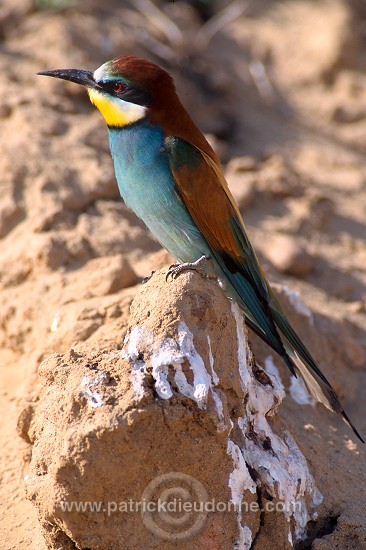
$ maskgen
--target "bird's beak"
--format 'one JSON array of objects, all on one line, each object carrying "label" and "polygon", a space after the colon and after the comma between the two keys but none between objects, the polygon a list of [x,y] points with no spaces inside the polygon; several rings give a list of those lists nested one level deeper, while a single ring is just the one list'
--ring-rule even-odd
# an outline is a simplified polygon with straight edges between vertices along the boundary
[{"label": "bird's beak", "polygon": [[86,87],[100,90],[100,86],[96,82],[92,72],[83,70],[75,69],[56,69],[58,70],[53,70],[41,72],[36,73],[39,75],[49,76],[66,80],[82,85]]}]

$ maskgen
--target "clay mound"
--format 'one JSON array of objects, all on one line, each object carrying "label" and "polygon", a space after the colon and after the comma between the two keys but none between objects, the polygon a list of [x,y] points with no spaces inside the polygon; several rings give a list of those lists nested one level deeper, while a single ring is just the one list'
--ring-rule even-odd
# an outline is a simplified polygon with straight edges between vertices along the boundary
[{"label": "clay mound", "polygon": [[[268,374],[257,365],[249,348],[243,318],[239,308],[225,297],[217,284],[191,272],[168,284],[163,271],[156,274],[138,292],[132,304],[127,333],[122,350],[111,344],[95,350],[83,344],[74,346],[68,353],[51,355],[39,368],[42,389],[27,429],[22,432],[32,443],[32,458],[26,479],[27,495],[37,507],[48,548],[89,548],[93,550],[116,550],[161,547],[172,550],[178,541],[181,549],[232,548],[236,541],[239,548],[249,548],[255,539],[257,549],[267,549],[269,542],[275,548],[292,548],[291,542],[307,538],[306,524],[318,515],[313,513],[322,500],[303,455],[288,430],[276,416],[285,392],[271,361]],[[170,503],[174,510],[139,510],[144,499],[153,504]],[[178,506],[198,506],[197,512],[178,512]]]}]

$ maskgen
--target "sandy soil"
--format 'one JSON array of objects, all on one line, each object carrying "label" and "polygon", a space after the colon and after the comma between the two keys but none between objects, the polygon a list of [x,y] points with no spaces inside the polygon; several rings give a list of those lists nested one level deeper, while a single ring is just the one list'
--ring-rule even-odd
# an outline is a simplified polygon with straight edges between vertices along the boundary
[{"label": "sandy soil", "polygon": [[[0,82],[1,151],[0,244],[0,337],[1,471],[0,536],[4,549],[45,549],[33,506],[24,496],[23,477],[29,456],[29,445],[16,432],[19,413],[38,396],[37,365],[53,352],[66,352],[74,342],[87,342],[91,348],[111,334],[122,343],[128,322],[129,307],[141,278],[171,262],[150,234],[119,199],[108,148],[107,133],[99,113],[91,107],[85,93],[73,85],[35,76],[36,71],[62,67],[94,68],[113,56],[129,53],[150,57],[170,70],[175,77],[180,95],[201,129],[208,134],[226,166],[228,180],[241,207],[252,240],[271,279],[300,293],[303,303],[314,312],[315,326],[310,328],[295,313],[295,321],[361,432],[365,435],[366,295],[366,139],[365,12],[361,2],[344,0],[262,1],[253,3],[237,17],[202,22],[198,13],[184,2],[160,3],[164,16],[148,4],[139,11],[141,3],[81,1],[71,8],[43,9],[47,2],[24,0],[5,0],[0,7],[1,71],[4,78]],[[361,512],[366,502],[365,453],[344,424],[325,410],[300,407],[288,397],[281,416],[289,426],[308,425],[301,447],[308,460],[325,443],[336,449],[326,486],[335,488],[328,498],[329,523],[324,525],[324,539],[312,544],[318,550],[336,547],[325,540],[337,532],[339,548],[366,548],[366,524]],[[252,337],[253,346],[260,363],[268,354],[268,349]],[[327,427],[327,442],[320,441],[317,423]],[[336,476],[344,475],[343,492],[336,488]],[[327,477],[328,464],[320,464],[320,472]],[[226,2],[217,2],[217,12]]]}]

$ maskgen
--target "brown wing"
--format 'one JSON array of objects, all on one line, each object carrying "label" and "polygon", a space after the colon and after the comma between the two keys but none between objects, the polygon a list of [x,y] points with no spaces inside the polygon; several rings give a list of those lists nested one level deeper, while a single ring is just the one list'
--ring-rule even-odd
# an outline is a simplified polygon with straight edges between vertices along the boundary
[{"label": "brown wing", "polygon": [[267,281],[246,234],[243,220],[233,197],[229,189],[219,162],[204,152],[182,139],[170,137],[166,139],[166,147],[171,169],[180,195],[184,203],[198,227],[215,253],[224,257],[227,269],[241,271],[244,276],[254,284],[263,299],[269,299]]}]

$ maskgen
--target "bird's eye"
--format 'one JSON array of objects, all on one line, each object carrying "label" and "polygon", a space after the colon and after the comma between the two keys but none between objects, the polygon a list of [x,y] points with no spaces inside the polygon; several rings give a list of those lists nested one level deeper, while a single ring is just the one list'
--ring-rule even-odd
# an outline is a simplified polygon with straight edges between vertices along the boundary
[{"label": "bird's eye", "polygon": [[115,82],[113,85],[113,91],[116,93],[120,93],[125,87],[125,85],[123,83],[119,82]]}]

